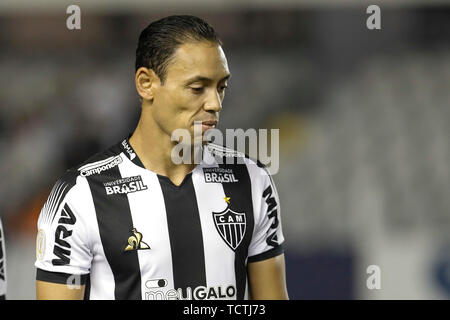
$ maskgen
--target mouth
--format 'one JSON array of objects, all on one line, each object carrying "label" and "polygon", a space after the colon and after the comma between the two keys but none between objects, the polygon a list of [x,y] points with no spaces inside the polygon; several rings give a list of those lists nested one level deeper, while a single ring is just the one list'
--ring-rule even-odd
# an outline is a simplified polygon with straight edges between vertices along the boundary
[{"label": "mouth", "polygon": [[206,121],[196,121],[194,124],[194,125],[199,124],[201,123],[202,127],[202,132],[206,132],[205,131],[216,127],[218,122],[217,120],[208,120]]}]

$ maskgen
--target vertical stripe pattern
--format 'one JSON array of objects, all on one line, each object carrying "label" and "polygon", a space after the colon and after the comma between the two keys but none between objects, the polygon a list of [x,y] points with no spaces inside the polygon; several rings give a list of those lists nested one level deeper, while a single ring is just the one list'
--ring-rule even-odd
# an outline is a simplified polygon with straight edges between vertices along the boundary
[{"label": "vertical stripe pattern", "polygon": [[206,286],[205,261],[202,232],[195,192],[192,180],[192,174],[188,174],[180,186],[176,186],[166,177],[158,175],[159,180],[163,194],[166,208],[168,228],[172,255],[172,262],[174,285],[175,289],[181,288],[185,299],[187,292],[186,288],[189,287],[193,289],[198,286]]},{"label": "vertical stripe pattern", "polygon": [[122,178],[118,166],[116,166],[100,174],[94,174],[87,177],[91,191],[96,212],[100,236],[105,254],[114,276],[115,286],[115,299],[119,300],[128,299],[141,299],[141,277],[137,251],[124,251],[133,226],[127,194],[117,194],[113,196],[107,196],[103,183],[116,180]]},{"label": "vertical stripe pattern", "polygon": [[[247,227],[246,228],[245,234],[235,252],[235,265],[236,287],[237,294],[236,295],[236,300],[243,300],[245,297],[247,279],[246,260],[248,253],[248,247],[250,243],[254,227],[254,220],[252,199],[251,184],[249,173],[245,164],[226,164],[226,159],[224,159],[222,164],[218,166],[225,169],[232,169],[235,177],[240,183],[222,183],[225,195],[230,198],[230,209],[239,213],[245,213],[246,223]],[[236,245],[236,233],[238,230],[225,227],[227,233],[229,232],[232,240]]]},{"label": "vertical stripe pattern", "polygon": [[[225,195],[221,183],[206,183],[202,168],[199,167],[194,170],[192,178],[195,188],[201,223],[205,258],[206,278],[208,287],[219,287],[226,288],[230,286],[235,287],[234,252],[223,239],[217,228],[214,217],[214,212],[222,212],[227,208],[227,204],[224,199]],[[224,299],[235,299],[235,296],[228,296]],[[220,232],[224,232],[224,227],[219,224],[218,228],[223,228]]]},{"label": "vertical stripe pattern", "polygon": [[[137,250],[138,254],[142,283],[142,298],[146,300],[162,299],[161,291],[165,294],[173,287],[172,257],[171,255],[169,234],[167,224],[167,219],[166,210],[159,180],[156,174],[148,170],[144,170],[140,167],[132,164],[128,159],[118,166],[123,177],[140,176],[144,185],[148,189],[127,194],[130,206],[132,218],[135,227],[142,235],[142,240],[151,248],[147,250]],[[159,280],[166,284],[162,287],[155,285],[161,282]]]}]

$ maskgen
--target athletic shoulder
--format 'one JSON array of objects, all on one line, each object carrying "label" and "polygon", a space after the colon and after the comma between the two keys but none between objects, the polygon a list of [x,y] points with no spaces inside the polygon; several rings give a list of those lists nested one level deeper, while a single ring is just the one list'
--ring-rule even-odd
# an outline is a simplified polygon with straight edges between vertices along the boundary
[{"label": "athletic shoulder", "polygon": [[77,177],[80,176],[84,177],[90,175],[94,173],[98,173],[102,170],[97,168],[110,164],[111,166],[111,162],[119,162],[118,157],[120,157],[121,150],[118,142],[108,148],[95,154],[90,156],[86,160],[79,164],[65,171],[65,173],[58,178],[56,184],[63,183],[71,186],[75,185]]},{"label": "athletic shoulder", "polygon": [[105,150],[97,153],[90,157],[85,161],[77,166],[68,170],[68,172],[71,171],[77,172],[79,176],[85,177],[93,174],[97,174],[102,172],[122,162],[123,159],[120,155],[122,151],[120,147],[120,143],[116,143]]},{"label": "athletic shoulder", "polygon": [[77,198],[77,200],[85,193],[81,192],[85,183],[82,178],[95,174],[98,174],[122,162],[122,158],[120,156],[120,150],[116,144],[103,151],[92,156],[82,163],[69,169],[57,179],[41,211],[40,217],[40,221],[50,223],[54,220],[57,213],[61,211],[63,205],[71,199]]}]

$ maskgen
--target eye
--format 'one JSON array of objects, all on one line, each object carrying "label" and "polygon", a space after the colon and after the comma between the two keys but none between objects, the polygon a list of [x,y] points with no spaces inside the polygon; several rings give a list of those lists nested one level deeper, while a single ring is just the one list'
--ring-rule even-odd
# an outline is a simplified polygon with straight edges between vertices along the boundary
[{"label": "eye", "polygon": [[221,92],[221,93],[225,91],[225,88],[226,90],[228,86],[224,85],[226,86],[220,86],[219,88],[219,92]]},{"label": "eye", "polygon": [[191,87],[191,89],[195,94],[199,94],[203,93],[204,89],[204,87]]}]

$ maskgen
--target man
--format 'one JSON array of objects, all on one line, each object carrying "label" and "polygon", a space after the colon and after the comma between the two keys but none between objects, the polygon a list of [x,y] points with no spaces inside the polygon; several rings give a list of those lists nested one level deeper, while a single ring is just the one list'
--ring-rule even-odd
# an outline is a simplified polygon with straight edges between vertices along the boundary
[{"label": "man", "polygon": [[38,222],[37,255],[37,299],[213,299],[287,299],[283,249],[283,238],[278,207],[278,196],[270,177],[262,166],[247,158],[240,164],[219,164],[228,155],[238,157],[237,153],[212,144],[206,144],[201,149],[201,162],[176,164],[172,158],[172,149],[178,144],[170,138],[176,129],[185,129],[193,133],[195,124],[200,122],[202,134],[216,126],[230,73],[221,43],[212,27],[199,18],[191,16],[171,16],[150,24],[140,35],[136,57],[135,85],[142,100],[141,118],[131,137],[95,156],[79,167],[68,171],[55,185],[42,211]]},{"label": "man", "polygon": [[1,218],[0,221],[0,300],[5,300],[6,298],[6,291],[7,287],[6,278],[6,265],[5,248],[4,235]]}]

